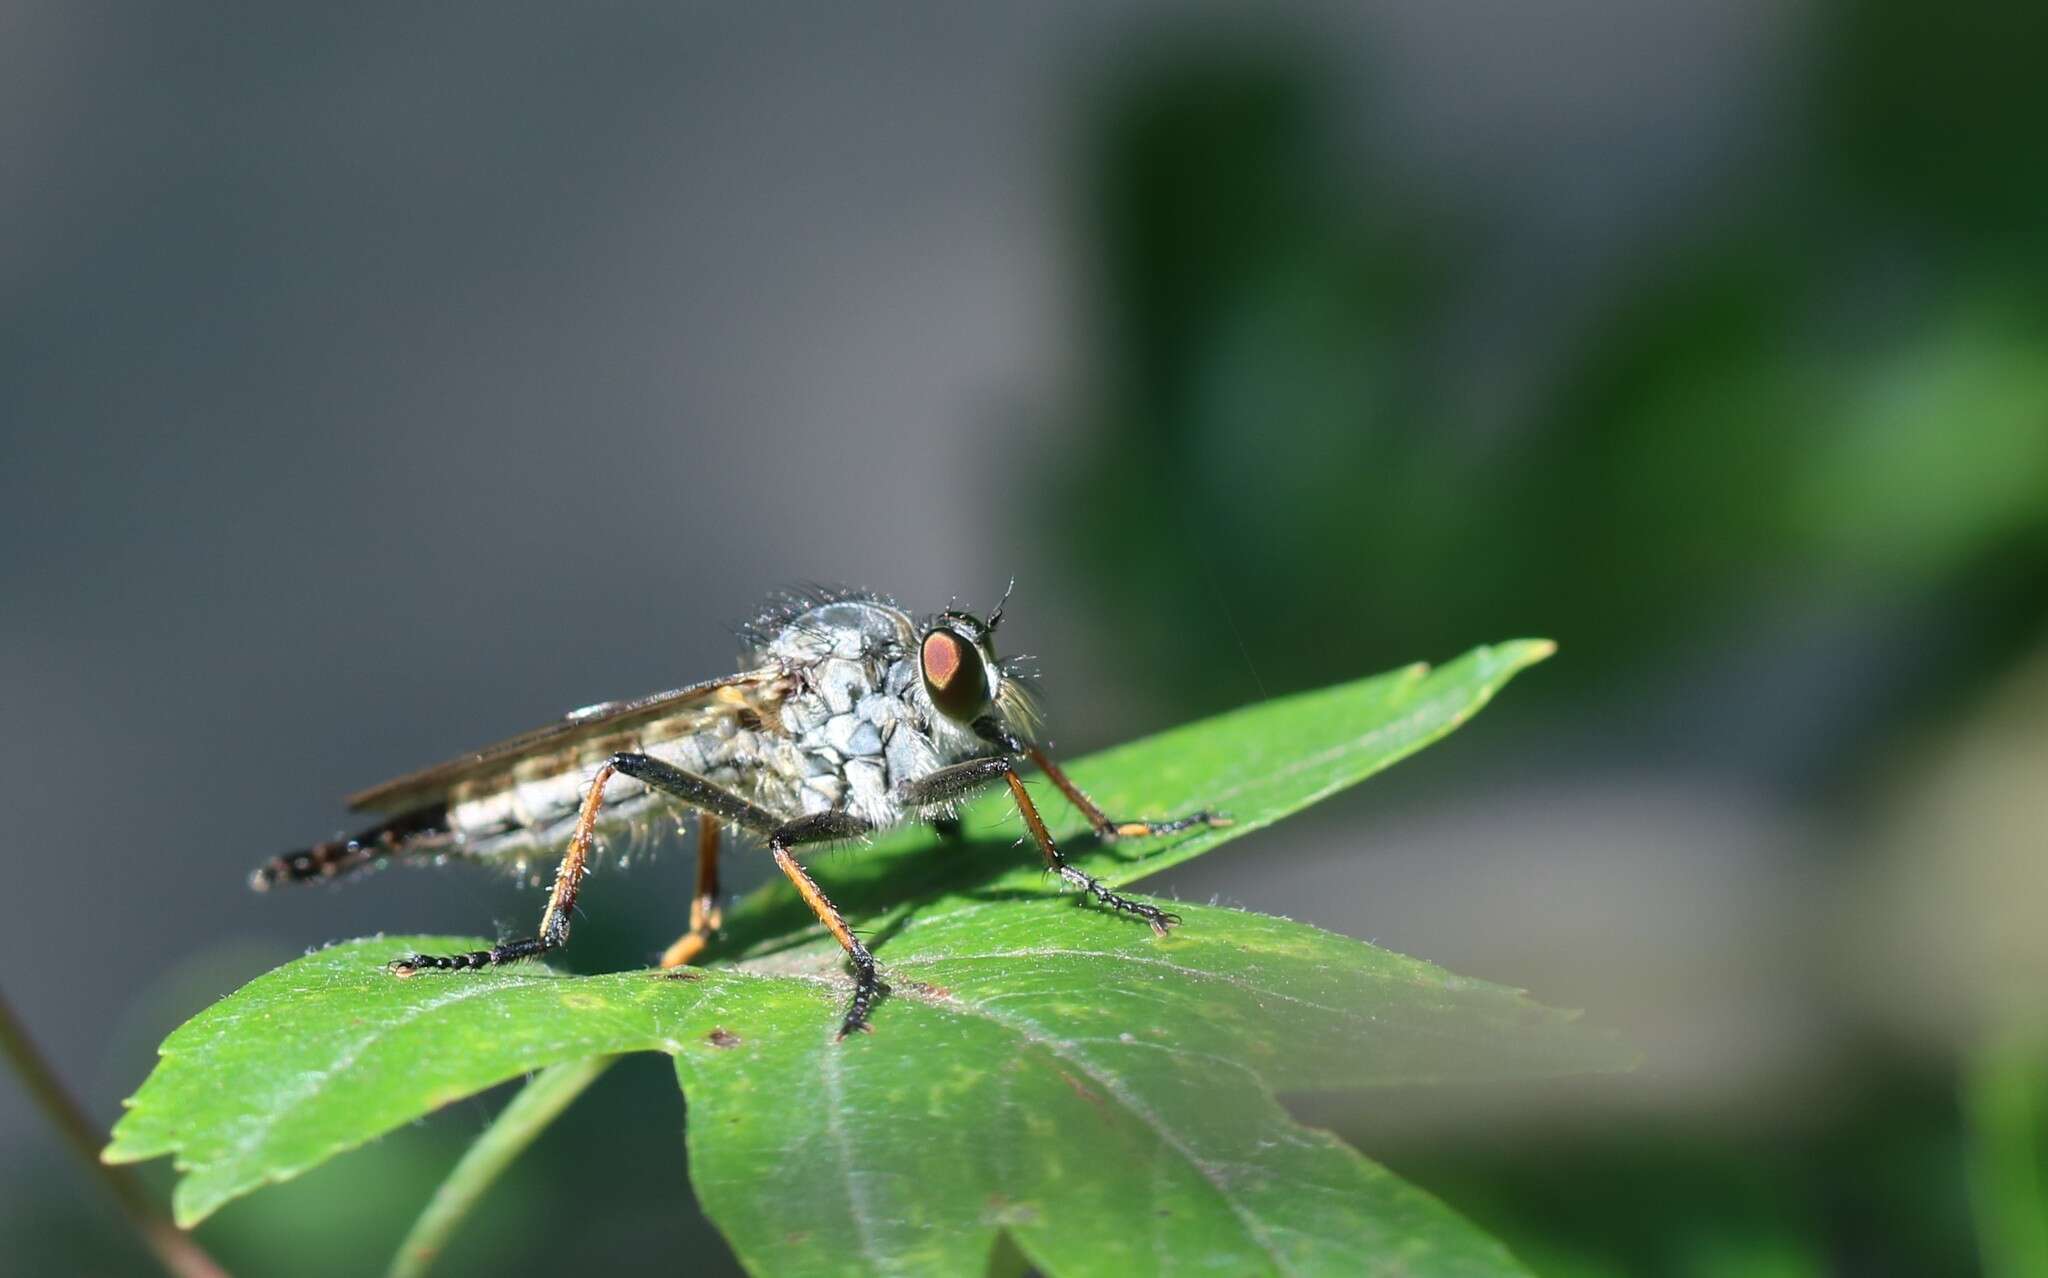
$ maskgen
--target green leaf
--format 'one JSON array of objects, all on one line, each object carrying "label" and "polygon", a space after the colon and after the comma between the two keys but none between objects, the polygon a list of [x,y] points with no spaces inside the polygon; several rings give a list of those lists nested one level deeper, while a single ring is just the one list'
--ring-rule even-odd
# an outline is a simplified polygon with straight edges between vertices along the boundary
[{"label": "green leaf", "polygon": [[[838,951],[792,919],[783,888],[760,893],[733,912],[734,967],[567,977],[540,967],[393,980],[381,965],[397,952],[470,948],[468,938],[389,938],[338,945],[266,974],[180,1028],[116,1129],[110,1161],[173,1154],[184,1173],[173,1202],[183,1224],[459,1098],[545,1067],[643,1049],[670,1053],[691,1103],[688,1140],[697,1193],[747,1265],[761,1273],[972,1272],[985,1266],[1000,1230],[1050,1274],[1211,1266],[1230,1272],[1519,1273],[1505,1252],[1426,1195],[1286,1115],[1273,1092],[1621,1068],[1626,1053],[1515,993],[1289,921],[1212,907],[1181,907],[1187,922],[1167,937],[1052,893],[1008,841],[930,851],[913,835],[823,862],[818,877],[865,930],[880,926],[879,956],[893,988],[868,1036],[832,1041],[849,985]],[[1478,650],[1432,675],[1419,668],[1253,708],[1110,753],[1073,769],[1120,816],[1205,804],[1230,808],[1240,824],[1153,848],[1073,846],[1093,871],[1124,882],[1264,825],[1443,735],[1548,646],[1531,642]]]},{"label": "green leaf", "polygon": [[750,1269],[777,1274],[976,1272],[986,1261],[1000,1227],[1052,1274],[1159,1272],[1518,1273],[1504,1252],[1439,1205],[1327,1135],[1296,1125],[1273,1098],[1274,1089],[1336,1088],[1566,1072],[1621,1064],[1613,1046],[1509,991],[1286,920],[1210,907],[1183,907],[1187,923],[1163,941],[1127,921],[1053,901],[992,902],[913,922],[891,942],[892,1016],[885,1032],[835,1044],[827,1022],[844,995],[837,976],[811,962],[784,972],[789,998],[726,1049],[679,1052],[675,1068],[691,1103],[690,1166],[699,1197]]}]

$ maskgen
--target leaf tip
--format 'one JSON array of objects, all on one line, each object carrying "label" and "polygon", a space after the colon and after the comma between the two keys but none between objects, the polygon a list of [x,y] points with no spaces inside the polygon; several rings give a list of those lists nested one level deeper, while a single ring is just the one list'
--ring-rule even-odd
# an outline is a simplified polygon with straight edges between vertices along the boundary
[{"label": "leaf tip", "polygon": [[153,1146],[146,1137],[138,1139],[129,1120],[137,1111],[133,1108],[135,1097],[123,1099],[124,1113],[109,1133],[107,1142],[98,1155],[100,1161],[108,1165],[118,1165],[143,1161],[156,1156],[163,1151]]},{"label": "leaf tip", "polygon": [[174,1192],[172,1206],[172,1222],[181,1230],[190,1231],[206,1220],[213,1212],[217,1204],[212,1203],[194,1204],[182,1201],[180,1195]]}]

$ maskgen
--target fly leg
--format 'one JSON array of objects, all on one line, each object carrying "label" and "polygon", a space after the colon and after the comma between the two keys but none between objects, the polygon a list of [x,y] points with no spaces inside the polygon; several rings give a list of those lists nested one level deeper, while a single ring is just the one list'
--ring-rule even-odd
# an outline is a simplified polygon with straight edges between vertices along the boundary
[{"label": "fly leg", "polygon": [[[856,972],[855,993],[838,1035],[866,1029],[869,1012],[884,990],[872,955],[794,857],[793,847],[865,834],[871,827],[847,813],[822,813],[783,823],[767,810],[707,780],[641,753],[613,754],[593,777],[535,938],[503,944],[487,950],[447,956],[411,955],[393,962],[390,970],[404,977],[422,969],[484,968],[546,953],[567,943],[570,919],[583,880],[606,781],[621,773],[685,802],[703,814],[766,838],[777,864],[796,887],[805,902],[847,952]],[[705,899],[705,867],[700,861],[699,904]]]},{"label": "fly leg", "polygon": [[799,818],[777,828],[769,837],[770,850],[777,864],[818,919],[844,948],[855,971],[855,991],[836,1038],[842,1040],[850,1033],[869,1030],[868,1017],[873,1005],[887,989],[880,981],[877,966],[869,950],[851,930],[843,917],[791,852],[795,846],[860,836],[872,829],[867,823],[846,812],[826,812]]},{"label": "fly leg", "polygon": [[1014,801],[1044,859],[1046,869],[1103,906],[1145,920],[1155,933],[1164,936],[1171,925],[1183,921],[1178,915],[1116,893],[1067,861],[1055,842],[1017,772],[1013,760],[1006,756],[992,756],[946,767],[899,788],[898,795],[906,803],[917,806],[950,802],[999,777],[1007,783]]},{"label": "fly leg", "polygon": [[1173,833],[1197,827],[1212,828],[1227,826],[1234,822],[1231,817],[1204,809],[1184,816],[1161,821],[1119,821],[1111,818],[1055,764],[1041,748],[1032,745],[1025,748],[1028,755],[1069,801],[1088,821],[1099,841],[1109,843],[1127,837],[1147,837]]},{"label": "fly leg", "polygon": [[391,972],[404,978],[424,969],[451,970],[489,967],[546,954],[568,943],[570,922],[585,875],[606,783],[616,774],[624,774],[671,795],[706,814],[765,834],[778,826],[777,818],[766,810],[709,781],[642,754],[622,753],[611,756],[596,772],[586,792],[569,845],[559,865],[536,937],[498,944],[489,949],[450,955],[410,954],[389,964]]},{"label": "fly leg", "polygon": [[664,969],[682,966],[692,961],[708,944],[710,934],[722,925],[718,868],[720,841],[720,824],[718,818],[703,812],[697,819],[697,842],[696,891],[692,900],[689,931],[670,946],[661,957],[660,964]]},{"label": "fly leg", "polygon": [[[792,854],[791,849],[802,845],[858,836],[871,830],[868,824],[846,813],[821,813],[784,822],[768,810],[714,784],[648,755],[618,754],[605,765],[695,807],[701,816],[697,892],[693,905],[691,932],[672,946],[662,965],[677,966],[701,949],[701,940],[693,947],[691,941],[717,926],[717,850],[720,823],[731,824],[766,839],[778,866],[789,877],[808,906],[848,953],[856,975],[855,995],[838,1035],[866,1029],[868,1012],[883,991],[873,957]],[[679,949],[685,957],[669,962]]]}]

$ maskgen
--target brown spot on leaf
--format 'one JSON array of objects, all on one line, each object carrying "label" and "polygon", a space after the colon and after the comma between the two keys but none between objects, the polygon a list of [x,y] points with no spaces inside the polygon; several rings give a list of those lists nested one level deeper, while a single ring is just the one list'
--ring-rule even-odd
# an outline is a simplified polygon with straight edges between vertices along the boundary
[{"label": "brown spot on leaf", "polygon": [[1064,1082],[1080,1097],[1089,1103],[1106,1121],[1110,1115],[1101,1097],[1089,1089],[1080,1080],[1061,1068],[1057,1071]]},{"label": "brown spot on leaf", "polygon": [[729,1049],[737,1046],[743,1041],[739,1036],[721,1027],[716,1027],[707,1036],[707,1040],[713,1047],[721,1049]]}]

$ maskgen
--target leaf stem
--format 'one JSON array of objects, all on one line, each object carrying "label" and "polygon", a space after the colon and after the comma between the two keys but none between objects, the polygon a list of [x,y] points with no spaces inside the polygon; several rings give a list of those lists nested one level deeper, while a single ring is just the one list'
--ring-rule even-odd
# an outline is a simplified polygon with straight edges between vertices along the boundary
[{"label": "leaf stem", "polygon": [[517,1155],[527,1148],[546,1126],[616,1060],[616,1056],[599,1056],[552,1066],[534,1075],[467,1151],[434,1194],[393,1258],[388,1278],[424,1278],[463,1219]]},{"label": "leaf stem", "polygon": [[106,1164],[98,1157],[102,1142],[98,1129],[67,1092],[4,995],[0,991],[0,1049],[19,1074],[33,1102],[57,1130],[65,1145],[87,1166],[164,1269],[175,1278],[228,1278],[227,1272],[202,1248],[155,1206],[129,1169]]}]

